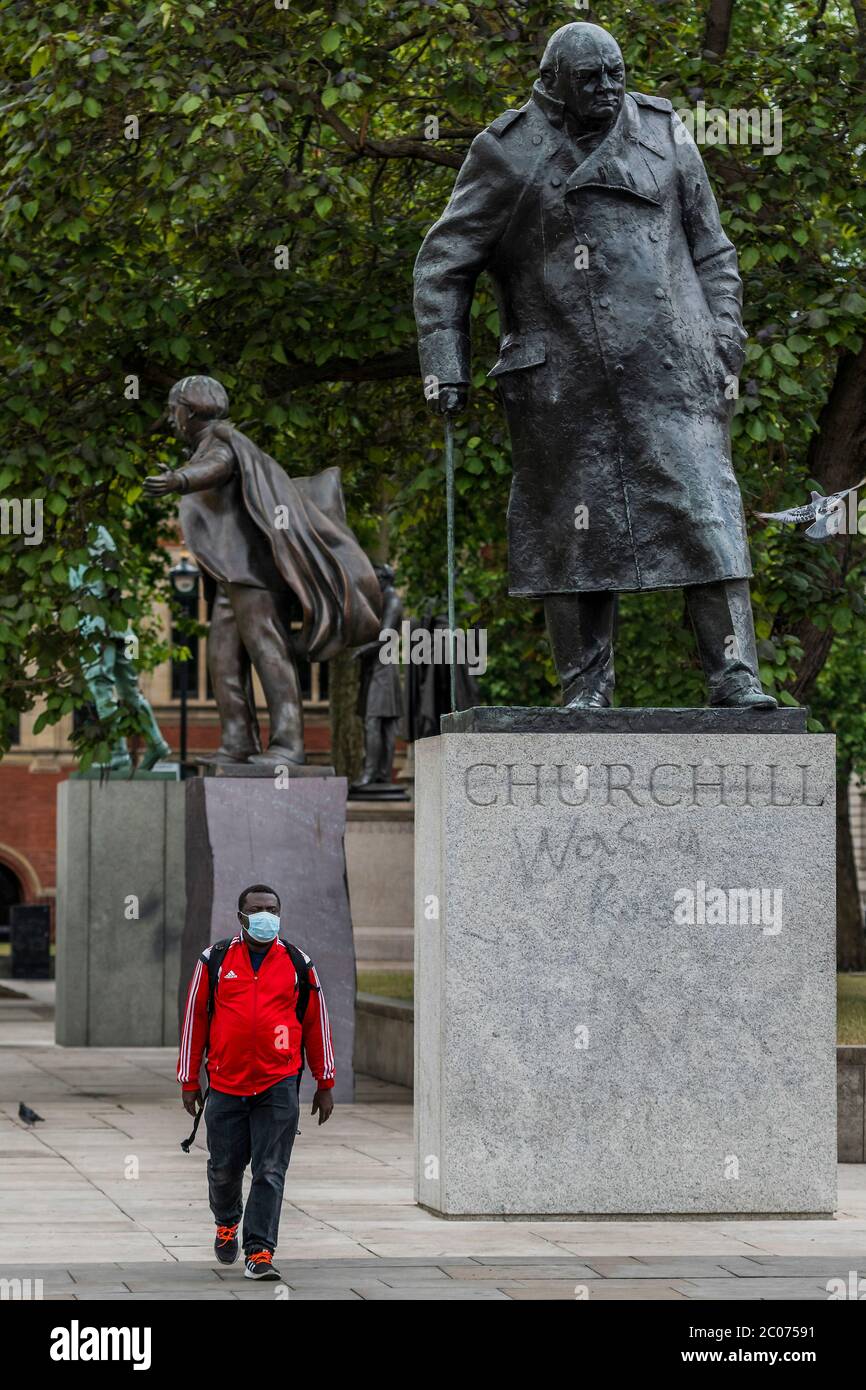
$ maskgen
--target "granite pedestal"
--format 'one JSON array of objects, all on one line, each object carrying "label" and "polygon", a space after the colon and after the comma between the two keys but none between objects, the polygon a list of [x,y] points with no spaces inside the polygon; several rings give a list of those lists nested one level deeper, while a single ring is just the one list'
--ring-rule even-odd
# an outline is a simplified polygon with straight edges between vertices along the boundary
[{"label": "granite pedestal", "polygon": [[464,730],[421,741],[416,747],[416,1199],[446,1217],[827,1215],[835,1208],[835,766],[833,737],[806,734],[804,711],[617,711],[598,711],[518,711],[525,732],[514,732],[504,711],[465,711],[442,725]]},{"label": "granite pedestal", "polygon": [[56,1040],[60,1045],[107,1047],[176,1045],[178,1037],[176,1004],[185,895],[184,832],[184,784],[177,780],[138,778],[131,780],[66,780],[57,787]]}]

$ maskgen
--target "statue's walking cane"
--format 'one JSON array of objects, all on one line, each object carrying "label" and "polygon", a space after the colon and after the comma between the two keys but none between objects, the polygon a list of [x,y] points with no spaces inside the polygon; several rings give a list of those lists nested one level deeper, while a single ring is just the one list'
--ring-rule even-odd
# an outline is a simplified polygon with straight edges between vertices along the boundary
[{"label": "statue's walking cane", "polygon": [[455,623],[455,572],[454,549],[454,485],[453,422],[451,414],[446,412],[444,418],[445,440],[446,496],[447,537],[447,568],[449,647],[450,701],[452,714],[456,709],[456,680],[455,657],[456,644]]}]

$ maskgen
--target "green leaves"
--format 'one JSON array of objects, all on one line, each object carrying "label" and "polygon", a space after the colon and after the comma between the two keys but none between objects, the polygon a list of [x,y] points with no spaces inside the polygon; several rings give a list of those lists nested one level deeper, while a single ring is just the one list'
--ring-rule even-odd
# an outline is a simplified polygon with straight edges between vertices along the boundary
[{"label": "green leaves", "polygon": [[[66,577],[90,519],[102,519],[123,544],[123,580],[147,662],[159,648],[147,626],[166,566],[160,543],[175,515],[174,502],[150,503],[139,492],[142,476],[178,459],[177,445],[156,427],[170,382],[188,371],[211,370],[231,391],[233,416],[294,473],[340,465],[352,523],[373,545],[386,530],[410,614],[444,600],[444,501],[441,422],[423,402],[416,372],[410,272],[420,240],[450,195],[456,169],[424,157],[425,150],[459,161],[473,134],[503,110],[525,102],[537,71],[537,40],[563,18],[538,0],[515,6],[380,0],[357,4],[224,7],[215,0],[92,6],[49,0],[48,6],[5,6],[0,267],[5,286],[0,332],[2,460],[0,490],[46,497],[44,547],[0,546],[0,597],[30,604],[3,669],[47,673],[37,692],[58,689],[52,721],[71,697],[83,703],[82,649]],[[725,63],[710,65],[700,56],[701,17],[689,6],[639,7],[613,0],[602,17],[623,43],[633,90],[657,93],[662,79],[683,99],[699,84],[708,109],[784,108],[783,149],[774,157],[758,146],[705,147],[703,153],[744,277],[750,346],[734,423],[737,468],[750,521],[766,664],[777,690],[789,683],[803,657],[793,627],[807,613],[824,622],[838,652],[863,643],[862,620],[843,593],[833,553],[754,521],[752,513],[806,498],[809,449],[842,353],[855,351],[865,316],[866,195],[855,154],[866,128],[853,20],[845,7],[831,7],[817,36],[797,7],[739,0]],[[551,669],[539,605],[508,599],[505,518],[510,477],[509,447],[497,395],[484,376],[495,355],[499,323],[490,286],[479,280],[473,322],[475,385],[458,444],[460,608],[489,627],[491,660],[483,695],[510,704],[552,699]],[[680,597],[643,595],[624,601],[618,677],[622,701],[688,703],[704,696],[692,646],[683,641]],[[0,721],[26,697],[10,679],[0,693]],[[856,726],[853,674],[847,681],[848,729]],[[435,143],[419,136],[429,115],[442,127]],[[124,135],[128,115],[139,117],[139,140]],[[138,378],[138,397],[123,395],[127,376]],[[274,266],[277,246],[288,248],[286,269]]]},{"label": "green leaves", "polygon": [[786,366],[798,367],[798,360],[790,348],[783,344],[777,342],[772,345],[770,350],[776,361]]},{"label": "green leaves", "polygon": [[866,311],[866,297],[855,291],[851,291],[843,296],[840,303],[840,308],[846,313],[856,316],[863,315]]}]

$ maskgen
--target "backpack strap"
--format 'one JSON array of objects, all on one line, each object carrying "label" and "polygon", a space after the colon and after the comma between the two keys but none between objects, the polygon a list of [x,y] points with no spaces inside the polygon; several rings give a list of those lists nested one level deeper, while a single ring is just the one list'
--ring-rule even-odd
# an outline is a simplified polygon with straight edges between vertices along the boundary
[{"label": "backpack strap", "polygon": [[201,1107],[196,1111],[192,1130],[187,1139],[181,1142],[181,1149],[188,1154],[195,1140],[199,1126],[210,1092],[210,1087],[209,1085],[203,1097]]},{"label": "backpack strap", "polygon": [[298,982],[298,997],[296,1005],[296,1015],[299,1022],[303,1022],[312,989],[318,990],[318,986],[313,984],[310,977],[311,960],[306,954],[287,940],[280,938],[281,942],[287,951],[295,969]]},{"label": "backpack strap", "polygon": [[209,990],[207,1011],[209,1020],[213,1017],[215,1002],[215,995],[220,972],[226,953],[235,938],[227,938],[211,945],[206,952],[206,959],[209,982]]},{"label": "backpack strap", "polygon": [[[302,1027],[312,989],[319,990],[318,986],[313,983],[310,977],[311,960],[301,949],[284,939],[279,938],[289,955],[296,972],[298,987],[298,997],[296,1003],[296,1015]],[[305,1052],[302,1037],[300,1052],[301,1065],[297,1077],[298,1095],[306,1062]]]}]

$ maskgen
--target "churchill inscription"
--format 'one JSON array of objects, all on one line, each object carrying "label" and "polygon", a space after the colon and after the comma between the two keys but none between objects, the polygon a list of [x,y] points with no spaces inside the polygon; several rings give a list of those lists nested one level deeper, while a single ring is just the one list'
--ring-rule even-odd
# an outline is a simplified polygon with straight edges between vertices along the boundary
[{"label": "churchill inscription", "polygon": [[473,807],[560,805],[578,807],[593,803],[647,807],[678,808],[719,805],[752,808],[823,806],[836,781],[811,762],[778,763],[770,762],[714,763],[704,760],[697,762],[661,762],[639,771],[629,762],[588,764],[475,762],[466,767],[463,778],[464,797]]}]

